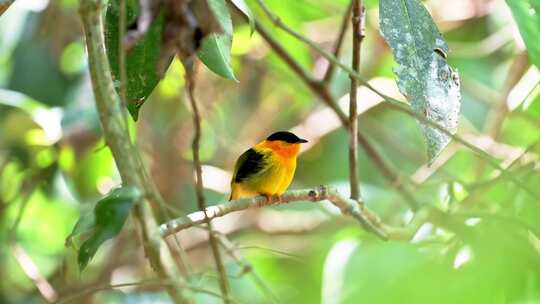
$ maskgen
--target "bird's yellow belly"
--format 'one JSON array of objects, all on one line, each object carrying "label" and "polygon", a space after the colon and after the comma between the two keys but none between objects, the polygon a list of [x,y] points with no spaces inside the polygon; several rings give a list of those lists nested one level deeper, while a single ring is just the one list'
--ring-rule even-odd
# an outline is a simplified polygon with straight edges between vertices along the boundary
[{"label": "bird's yellow belly", "polygon": [[292,180],[294,173],[294,168],[291,168],[290,164],[281,164],[272,168],[267,177],[261,185],[259,191],[259,193],[274,195],[276,194],[279,195],[286,191]]},{"label": "bird's yellow belly", "polygon": [[232,199],[235,199],[260,195],[280,195],[285,192],[292,181],[296,167],[296,160],[286,160],[278,158],[273,161],[273,165],[262,175],[252,179],[252,180],[241,183],[234,183],[232,186]]}]

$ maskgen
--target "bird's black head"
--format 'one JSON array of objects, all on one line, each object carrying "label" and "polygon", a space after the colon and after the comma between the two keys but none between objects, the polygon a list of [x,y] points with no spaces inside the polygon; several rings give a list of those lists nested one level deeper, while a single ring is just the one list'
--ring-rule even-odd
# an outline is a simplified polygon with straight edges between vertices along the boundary
[{"label": "bird's black head", "polygon": [[305,143],[309,141],[300,138],[294,134],[290,132],[284,131],[280,131],[272,134],[265,140],[270,141],[284,141],[284,142],[296,144],[297,143]]}]

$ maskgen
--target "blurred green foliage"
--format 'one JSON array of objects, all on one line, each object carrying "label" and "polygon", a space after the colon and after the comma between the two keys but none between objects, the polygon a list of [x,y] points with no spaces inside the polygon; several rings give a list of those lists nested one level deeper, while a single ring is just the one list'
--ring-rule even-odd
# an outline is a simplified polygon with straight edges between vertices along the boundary
[{"label": "blurred green foliage", "polygon": [[[414,119],[380,103],[359,115],[359,129],[399,179],[390,182],[364,149],[358,149],[361,192],[366,204],[391,226],[406,226],[413,214],[395,184],[406,186],[420,204],[437,207],[446,217],[425,223],[411,241],[379,241],[326,204],[299,203],[226,216],[215,225],[239,246],[238,253],[250,263],[253,272],[245,272],[243,265],[224,253],[234,298],[243,303],[301,303],[496,303],[531,304],[540,302],[540,202],[506,179],[470,150],[452,142],[432,168],[426,167],[425,146],[420,129]],[[86,292],[87,288],[156,278],[145,259],[136,222],[129,216],[115,240],[105,241],[83,273],[78,270],[76,251],[64,243],[80,216],[91,213],[95,204],[121,183],[111,154],[104,142],[94,105],[81,26],[76,13],[78,1],[69,0],[13,5],[0,17],[0,278],[0,303],[45,303],[43,290],[37,288],[33,274],[49,283],[57,300],[72,297],[74,303],[129,303],[170,301],[162,286],[146,285]],[[460,71],[462,102],[459,134],[497,159],[511,173],[539,195],[540,95],[536,35],[539,30],[537,0],[486,1],[468,0],[451,1],[436,0],[424,2],[450,48],[448,63]],[[230,64],[239,83],[222,79],[199,65],[196,92],[203,118],[202,157],[208,205],[219,203],[227,197],[228,177],[237,155],[275,130],[290,129],[305,123],[313,146],[300,156],[293,188],[332,184],[344,194],[348,193],[347,133],[333,122],[335,117],[258,35],[232,8],[233,36]],[[196,210],[191,153],[192,123],[184,92],[184,69],[176,58],[141,109],[137,123],[131,123],[136,142],[167,206],[158,222]],[[267,5],[282,21],[331,51],[349,1],[291,1],[267,0]],[[199,228],[182,232],[178,240],[186,252],[180,255],[175,239],[169,240],[177,261],[185,261],[190,285],[218,292],[217,278],[209,251]],[[378,32],[378,0],[365,1],[367,21],[360,73],[366,77],[395,81],[393,55]],[[271,24],[255,1],[246,1],[254,16],[306,70],[321,78],[327,65],[320,56]],[[330,86],[333,97],[342,98],[349,90],[349,77],[337,69]],[[351,62],[350,28],[340,55],[342,62]],[[217,297],[197,292],[197,303],[221,303]],[[319,115],[315,123],[308,124],[312,115]],[[371,98],[362,94],[359,104]],[[382,86],[382,91],[396,89]]]}]

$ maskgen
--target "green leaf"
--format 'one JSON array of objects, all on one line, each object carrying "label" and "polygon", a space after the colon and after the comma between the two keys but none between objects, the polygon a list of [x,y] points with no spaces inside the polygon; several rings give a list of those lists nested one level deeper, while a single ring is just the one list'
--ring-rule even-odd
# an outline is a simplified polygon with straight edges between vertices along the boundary
[{"label": "green leaf", "polygon": [[250,27],[251,32],[251,36],[252,35],[255,29],[255,22],[254,17],[252,12],[244,0],[231,0],[234,6],[238,8],[248,19]]},{"label": "green leaf", "polygon": [[[405,95],[410,102],[413,110],[430,120],[444,127],[453,134],[457,131],[461,100],[459,75],[447,64],[446,57],[448,47],[428,12],[419,0],[381,0],[379,4],[381,33],[391,48],[395,59],[399,65],[394,70],[398,77],[397,82],[401,93]],[[450,137],[440,131],[420,122],[427,145],[428,158],[430,165],[450,141]]]},{"label": "green leaf", "polygon": [[80,235],[88,234],[88,238],[84,241],[79,250],[78,255],[78,261],[81,272],[85,268],[90,260],[95,254],[102,243],[116,236],[120,231],[132,207],[142,196],[140,192],[136,187],[128,186],[115,189],[108,195],[96,204],[93,212],[82,216],[75,225],[73,230],[66,240],[66,245],[73,246],[73,238]]},{"label": "green leaf", "polygon": [[213,33],[207,36],[203,41],[201,48],[198,52],[198,57],[210,70],[224,78],[237,81],[231,65],[231,50],[233,35],[233,29],[231,17],[224,0],[208,0],[208,3],[216,19],[220,25],[223,32],[221,33]]},{"label": "green leaf", "polygon": [[224,34],[233,36],[233,29],[232,20],[226,4],[225,0],[207,0],[208,4],[220,26]]},{"label": "green leaf", "polygon": [[230,57],[230,51],[232,43],[232,36],[213,33],[204,39],[201,48],[198,53],[199,59],[212,71],[218,75],[228,79],[237,81],[231,66]]},{"label": "green leaf", "polygon": [[540,45],[537,40],[540,36],[540,0],[506,0],[507,3],[511,10],[528,51],[528,53],[533,64],[540,68]]},{"label": "green leaf", "polygon": [[[157,67],[160,57],[162,30],[164,22],[164,16],[161,14],[156,17],[145,36],[130,50],[126,54],[127,96],[127,107],[135,122],[138,118],[138,114],[140,108],[156,86],[162,77],[157,72]],[[105,21],[105,41],[108,57],[112,72],[113,79],[118,91],[120,82],[119,61],[119,9],[119,0],[109,1]],[[126,8],[127,26],[134,23],[139,12],[138,4],[137,0],[126,0]],[[167,66],[172,62],[172,56]]]}]

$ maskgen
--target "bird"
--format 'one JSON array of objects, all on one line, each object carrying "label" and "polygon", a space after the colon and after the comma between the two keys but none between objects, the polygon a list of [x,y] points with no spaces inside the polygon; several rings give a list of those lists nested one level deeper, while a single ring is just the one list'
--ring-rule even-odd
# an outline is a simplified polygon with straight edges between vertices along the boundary
[{"label": "bird", "polygon": [[243,153],[236,162],[231,182],[231,192],[229,200],[233,200],[252,197],[261,195],[266,197],[269,201],[276,195],[280,200],[282,195],[292,182],[296,168],[296,160],[300,150],[300,145],[309,141],[300,138],[296,135],[287,131],[279,131],[272,134],[265,139]]}]

